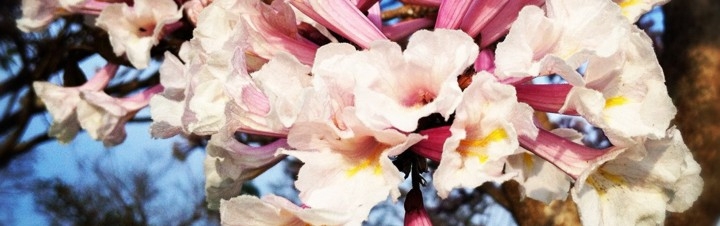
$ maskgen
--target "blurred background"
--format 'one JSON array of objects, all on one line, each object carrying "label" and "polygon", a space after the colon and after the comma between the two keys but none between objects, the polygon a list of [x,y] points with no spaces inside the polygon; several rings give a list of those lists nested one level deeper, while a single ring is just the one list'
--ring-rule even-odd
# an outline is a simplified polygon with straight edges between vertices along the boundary
[{"label": "blurred background", "polygon": [[[176,137],[165,140],[151,139],[148,130],[150,119],[148,110],[141,111],[127,126],[128,137],[122,145],[108,149],[82,131],[72,143],[63,145],[47,136],[47,130],[52,119],[31,89],[32,81],[49,81],[67,86],[80,85],[107,61],[128,64],[113,55],[106,33],[93,26],[88,26],[83,16],[66,16],[51,25],[46,32],[24,33],[16,29],[15,20],[21,16],[20,0],[4,0],[0,6],[0,107],[0,170],[0,225],[219,225],[219,213],[207,209],[204,196],[203,159],[207,137]],[[675,0],[642,19],[639,24],[654,38],[657,55],[665,71],[667,87],[679,111],[675,121],[697,161],[701,164],[705,187],[703,193],[691,209],[683,213],[669,213],[666,225],[717,225],[720,210],[720,110],[720,0]],[[448,199],[438,200],[431,188],[424,189],[426,205],[435,225],[575,225],[579,222],[573,201],[555,202],[548,206],[532,200],[520,200],[517,183],[509,182],[502,185],[486,184],[475,189],[461,189],[454,191]],[[287,159],[246,185],[241,192],[256,195],[274,193],[297,201],[297,194],[292,185],[301,163],[293,159]],[[110,94],[122,96],[158,83],[157,61],[149,69],[138,71],[124,68],[105,91]],[[388,202],[376,207],[366,225],[401,225],[403,215],[402,202],[395,204]],[[165,50],[176,51],[182,41],[190,38],[192,28],[186,27],[179,30],[153,50],[153,55],[159,60]],[[554,120],[551,126],[585,129],[583,122],[569,119]],[[260,142],[264,140],[250,137],[247,142]],[[398,7],[391,3],[384,3],[384,7]],[[404,184],[403,194],[411,187]]]}]

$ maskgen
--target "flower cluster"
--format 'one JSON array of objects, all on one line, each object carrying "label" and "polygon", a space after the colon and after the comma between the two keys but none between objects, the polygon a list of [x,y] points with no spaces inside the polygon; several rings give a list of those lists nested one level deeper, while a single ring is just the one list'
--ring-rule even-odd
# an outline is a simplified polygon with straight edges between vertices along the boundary
[{"label": "flower cluster", "polygon": [[[403,173],[419,175],[416,167],[409,172],[398,169],[403,155],[413,155],[417,161],[429,160],[440,162],[431,182],[443,199],[455,188],[473,188],[488,182],[518,181],[524,196],[548,203],[572,195],[585,225],[662,224],[666,211],[680,212],[689,208],[702,190],[700,170],[677,129],[669,124],[676,114],[649,37],[633,24],[644,12],[665,1],[605,0],[489,0],[485,1],[409,0],[403,2],[437,9],[437,16],[410,19],[391,25],[383,24],[378,0],[276,0],[268,4],[258,0],[140,0],[112,3],[81,0],[70,3],[36,5],[26,2],[18,26],[27,30],[44,26],[60,11],[98,15],[96,25],[108,32],[114,52],[138,68],[148,67],[150,51],[164,36],[182,26],[194,26],[193,37],[182,45],[177,56],[167,51],[160,69],[160,85],[149,89],[135,97],[113,98],[102,92],[118,66],[111,63],[83,86],[63,88],[39,81],[34,87],[55,119],[49,133],[65,143],[74,137],[80,126],[107,145],[119,144],[124,138],[123,124],[148,103],[153,121],[150,130],[153,137],[168,138],[182,133],[210,136],[205,164],[207,197],[211,207],[220,209],[223,225],[360,225],[378,202],[399,197]],[[295,183],[302,206],[273,195],[263,197],[237,196],[243,184],[287,156],[292,156],[304,162]],[[536,125],[535,112],[548,112],[582,117],[604,132],[612,145],[602,150],[580,144],[581,134],[569,129],[550,130]],[[428,224],[416,183],[408,198],[406,224]],[[262,146],[250,146],[235,139],[238,132],[275,137],[275,142]],[[544,76],[561,76],[564,82],[557,84],[535,84],[533,79]],[[77,9],[93,6],[92,12]]]}]

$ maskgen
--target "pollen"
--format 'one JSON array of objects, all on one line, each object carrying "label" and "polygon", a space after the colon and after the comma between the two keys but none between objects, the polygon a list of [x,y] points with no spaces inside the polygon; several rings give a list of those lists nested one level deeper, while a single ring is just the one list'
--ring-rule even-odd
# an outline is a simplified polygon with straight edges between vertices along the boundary
[{"label": "pollen", "polygon": [[372,174],[378,176],[382,175],[382,167],[380,163],[381,154],[390,146],[380,143],[375,145],[373,149],[370,149],[368,155],[353,166],[346,170],[346,177],[352,177],[360,172],[368,169],[372,170]]},{"label": "pollen", "polygon": [[622,187],[626,182],[621,176],[610,173],[600,168],[596,173],[588,177],[589,178],[585,181],[596,190],[599,196],[603,196],[607,194],[608,190],[614,187]]},{"label": "pollen", "polygon": [[487,147],[490,143],[497,142],[508,139],[507,132],[503,128],[499,128],[494,130],[486,136],[480,139],[465,139],[461,140],[459,146],[457,150],[463,157],[473,157],[477,158],[479,162],[483,164],[487,162],[489,158],[487,154]]}]

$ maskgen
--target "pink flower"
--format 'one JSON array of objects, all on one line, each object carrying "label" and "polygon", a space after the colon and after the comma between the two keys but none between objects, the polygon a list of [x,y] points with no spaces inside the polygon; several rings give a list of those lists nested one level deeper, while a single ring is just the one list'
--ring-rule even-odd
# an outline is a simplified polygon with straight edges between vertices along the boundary
[{"label": "pink flower", "polygon": [[82,100],[77,107],[77,116],[81,127],[86,130],[93,139],[98,140],[102,140],[105,146],[114,146],[123,142],[126,136],[125,129],[125,124],[141,109],[148,105],[151,96],[162,91],[162,86],[158,85],[147,89],[142,92],[132,96],[124,98],[114,98],[101,91],[82,91],[80,95]]},{"label": "pink flower", "polygon": [[76,109],[82,101],[80,96],[82,92],[91,91],[98,92],[105,88],[110,80],[113,78],[119,66],[114,64],[108,64],[100,70],[89,80],[81,86],[77,87],[62,87],[46,82],[33,82],[33,88],[38,97],[43,101],[47,109],[52,116],[53,122],[48,132],[50,137],[56,137],[60,143],[68,143],[75,137],[80,128]]},{"label": "pink flower", "polygon": [[16,21],[18,28],[24,32],[39,31],[43,29],[58,17],[69,14],[78,13],[97,16],[109,4],[105,2],[93,0],[22,0],[22,17]]}]

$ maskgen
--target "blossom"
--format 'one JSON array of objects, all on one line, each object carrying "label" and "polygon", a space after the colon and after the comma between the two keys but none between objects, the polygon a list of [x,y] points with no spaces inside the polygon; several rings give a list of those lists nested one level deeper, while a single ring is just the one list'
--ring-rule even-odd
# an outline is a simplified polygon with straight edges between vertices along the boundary
[{"label": "blossom", "polygon": [[161,91],[163,87],[158,85],[145,90],[137,95],[124,98],[114,98],[101,91],[82,91],[80,94],[81,101],[77,104],[77,116],[81,127],[86,130],[93,139],[98,140],[102,140],[105,146],[113,146],[122,143],[126,137],[125,128],[125,124],[141,109],[148,105],[151,96]]},{"label": "blossom", "polygon": [[115,3],[108,6],[101,12],[97,20],[96,25],[108,32],[114,53],[119,56],[125,53],[128,59],[136,68],[141,69],[148,66],[150,59],[150,51],[151,47],[157,44],[164,34],[164,30],[165,26],[176,22],[182,17],[182,11],[178,10],[178,7],[173,0],[136,0],[132,7],[122,3]]},{"label": "blossom", "polygon": [[[320,76],[327,72],[331,76],[344,77],[355,82],[354,92],[354,104],[357,110],[357,116],[372,128],[381,129],[392,127],[408,132],[415,129],[419,118],[438,112],[447,118],[460,101],[461,91],[455,78],[473,62],[478,53],[478,48],[467,35],[459,31],[445,30],[418,31],[411,38],[407,48],[403,53],[397,44],[387,41],[374,42],[367,51],[349,52],[319,55],[314,66],[314,74]],[[445,43],[454,43],[453,48],[445,48]],[[386,103],[381,106],[376,103]]]},{"label": "blossom", "polygon": [[473,83],[464,90],[462,102],[456,111],[455,120],[450,128],[452,134],[446,141],[443,147],[442,159],[433,177],[433,184],[437,190],[440,197],[445,198],[453,187],[476,187],[487,181],[501,182],[509,179],[515,175],[503,173],[503,168],[507,157],[517,152],[519,145],[517,138],[519,132],[532,137],[537,130],[532,123],[532,111],[528,105],[518,103],[515,97],[514,89],[510,86],[496,82],[491,74],[484,71],[473,76]]},{"label": "blossom", "polygon": [[[312,208],[329,209],[352,213],[351,224],[358,224],[367,218],[369,212],[374,205],[390,197],[395,201],[400,194],[398,186],[402,180],[400,172],[393,164],[389,157],[397,155],[401,153],[413,144],[423,138],[417,134],[404,135],[395,130],[390,129],[377,131],[365,127],[359,120],[346,120],[347,125],[352,134],[338,133],[335,128],[326,124],[314,123],[298,123],[288,136],[288,143],[299,150],[286,150],[281,153],[296,157],[306,164],[301,168],[295,185],[300,192],[300,198],[304,204]],[[324,178],[319,182],[318,177]],[[352,111],[345,114],[352,115]]]},{"label": "blossom", "polygon": [[619,52],[607,58],[590,57],[584,79],[586,85],[573,87],[568,94],[566,102],[561,111],[570,109],[576,111],[594,125],[604,129],[605,133],[613,144],[618,145],[633,144],[632,138],[648,137],[658,139],[663,136],[671,120],[675,116],[676,110],[667,92],[662,71],[653,50],[651,42],[645,33],[638,29],[634,28]]},{"label": "blossom", "polygon": [[[667,131],[667,136],[657,140],[649,140],[637,146],[629,148],[626,152],[579,177],[572,191],[572,195],[578,207],[581,219],[584,225],[615,225],[662,224],[665,218],[666,211],[679,212],[688,209],[697,198],[702,190],[703,181],[699,174],[700,167],[684,143],[678,129],[672,128]],[[640,160],[633,158],[634,152],[647,150],[647,155]]]},{"label": "blossom", "polygon": [[80,94],[83,91],[99,91],[103,89],[114,76],[119,66],[115,64],[108,64],[100,70],[89,80],[81,86],[77,87],[62,87],[46,82],[33,82],[33,88],[38,97],[41,99],[52,116],[53,122],[48,132],[49,137],[56,137],[60,143],[68,143],[75,137],[80,128],[76,108],[81,101]]},{"label": "blossom", "polygon": [[562,76],[572,84],[582,83],[576,69],[586,61],[588,55],[594,55],[606,57],[617,52],[620,44],[630,30],[630,24],[623,18],[617,5],[604,0],[579,1],[551,0],[546,3],[547,13],[535,6],[527,6],[520,11],[518,18],[512,25],[508,34],[504,41],[498,44],[496,52],[496,73],[503,79],[507,77],[522,77],[544,75],[556,73]]},{"label": "blossom", "polygon": [[102,1],[90,0],[22,0],[22,17],[16,21],[17,27],[24,32],[39,31],[43,29],[58,17],[74,13],[81,13],[91,15],[98,15],[108,4]]}]

